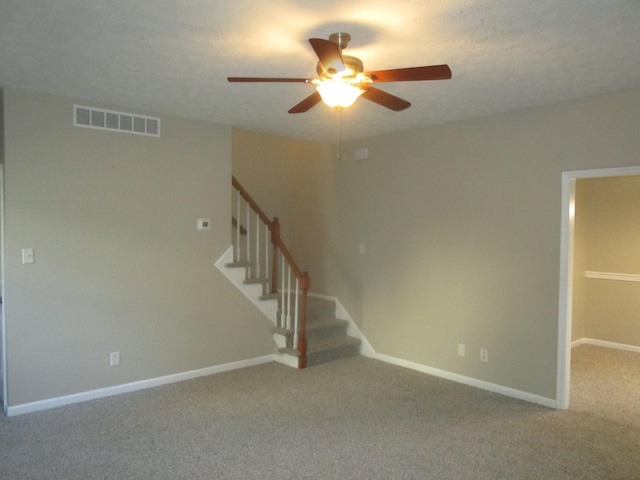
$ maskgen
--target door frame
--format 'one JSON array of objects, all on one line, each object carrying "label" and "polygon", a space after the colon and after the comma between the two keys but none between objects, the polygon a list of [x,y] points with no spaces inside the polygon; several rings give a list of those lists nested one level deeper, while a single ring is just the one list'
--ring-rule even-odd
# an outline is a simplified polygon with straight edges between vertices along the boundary
[{"label": "door frame", "polygon": [[0,346],[0,367],[2,370],[1,394],[2,408],[5,414],[7,414],[8,408],[8,379],[7,356],[7,345],[5,305],[6,305],[5,290],[6,285],[5,276],[5,268],[6,264],[5,251],[5,215],[4,186],[4,164],[0,164],[0,267],[0,296],[2,300],[0,307],[0,338],[2,343]]},{"label": "door frame", "polygon": [[575,186],[576,180],[588,178],[599,178],[640,175],[640,166],[573,171],[562,172],[561,228],[560,277],[557,365],[556,403],[557,409],[565,409],[569,408],[570,384],[571,350],[572,309],[573,289],[573,250],[574,244],[573,217]]}]

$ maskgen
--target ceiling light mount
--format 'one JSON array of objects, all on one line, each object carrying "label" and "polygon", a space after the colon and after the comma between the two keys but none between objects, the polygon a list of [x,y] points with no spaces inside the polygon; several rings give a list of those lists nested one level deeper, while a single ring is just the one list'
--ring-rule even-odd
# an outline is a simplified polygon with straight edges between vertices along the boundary
[{"label": "ceiling light mount", "polygon": [[338,33],[334,33],[329,36],[329,41],[330,41],[337,44],[341,50],[347,47],[349,42],[351,38],[350,34],[342,32],[336,32]]}]

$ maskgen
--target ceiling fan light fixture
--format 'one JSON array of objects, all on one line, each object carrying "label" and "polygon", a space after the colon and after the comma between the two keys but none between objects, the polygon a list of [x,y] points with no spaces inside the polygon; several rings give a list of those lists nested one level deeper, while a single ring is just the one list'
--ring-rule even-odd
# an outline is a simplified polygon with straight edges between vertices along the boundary
[{"label": "ceiling fan light fixture", "polygon": [[317,90],[287,111],[291,114],[303,113],[321,102],[335,109],[341,110],[350,106],[362,95],[367,100],[397,112],[410,108],[411,103],[377,88],[371,84],[381,82],[395,82],[451,79],[450,67],[446,64],[371,71],[364,71],[363,63],[359,58],[342,54],[350,39],[350,35],[345,33],[334,33],[326,40],[318,38],[310,38],[309,42],[318,59],[316,67],[319,79],[304,78],[242,77],[228,77],[229,82],[294,82],[315,85]]},{"label": "ceiling fan light fixture", "polygon": [[322,99],[327,105],[333,108],[343,109],[352,105],[365,91],[357,87],[342,79],[329,79],[319,83],[316,88]]}]

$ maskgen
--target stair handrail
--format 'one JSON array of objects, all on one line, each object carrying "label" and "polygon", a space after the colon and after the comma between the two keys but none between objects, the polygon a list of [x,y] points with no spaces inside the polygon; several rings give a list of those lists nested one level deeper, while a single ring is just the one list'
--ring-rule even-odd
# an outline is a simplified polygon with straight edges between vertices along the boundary
[{"label": "stair handrail", "polygon": [[259,206],[253,199],[236,178],[232,175],[232,184],[234,188],[236,188],[244,199],[248,202],[251,207],[259,216],[263,222],[271,227],[272,221],[266,215]]},{"label": "stair handrail", "polygon": [[[296,335],[297,339],[296,346],[299,353],[298,362],[298,368],[305,368],[307,355],[306,326],[307,296],[310,285],[310,278],[307,271],[301,271],[283,241],[280,235],[280,223],[277,216],[271,221],[247,191],[233,175],[232,178],[232,185],[238,192],[260,219],[269,229],[271,236],[271,242],[273,246],[272,255],[273,256],[271,278],[271,293],[278,294],[278,284],[277,253],[279,250],[298,282],[300,290],[300,305],[297,304],[297,297],[296,300],[296,312],[299,312]],[[232,217],[232,221],[235,220],[234,225],[244,229],[238,220]]]}]

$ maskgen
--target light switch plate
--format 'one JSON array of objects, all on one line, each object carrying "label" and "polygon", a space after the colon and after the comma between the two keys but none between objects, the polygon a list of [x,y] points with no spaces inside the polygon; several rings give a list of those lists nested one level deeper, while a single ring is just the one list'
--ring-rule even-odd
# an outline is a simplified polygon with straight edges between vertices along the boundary
[{"label": "light switch plate", "polygon": [[25,264],[33,264],[35,260],[34,257],[34,249],[32,248],[23,248],[22,251],[22,263]]},{"label": "light switch plate", "polygon": [[361,149],[356,149],[354,153],[355,159],[356,160],[364,160],[368,159],[368,148],[359,148]]}]

